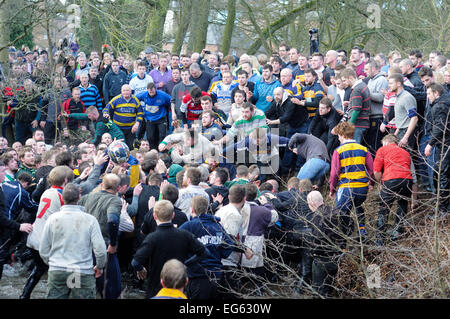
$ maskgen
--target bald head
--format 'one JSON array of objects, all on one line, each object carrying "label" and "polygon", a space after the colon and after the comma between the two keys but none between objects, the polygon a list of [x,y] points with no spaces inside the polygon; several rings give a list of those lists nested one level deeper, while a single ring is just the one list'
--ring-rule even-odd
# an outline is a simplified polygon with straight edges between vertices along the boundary
[{"label": "bald head", "polygon": [[278,192],[279,188],[279,183],[274,179],[270,179],[266,181],[271,184],[272,184],[273,188],[273,192],[276,193]]},{"label": "bald head", "polygon": [[281,103],[282,99],[283,99],[284,89],[281,87],[277,87],[276,89],[275,87],[273,94],[274,98],[277,103]]},{"label": "bald head", "polygon": [[121,91],[123,98],[128,99],[131,97],[132,89],[130,85],[126,84],[122,86]]},{"label": "bald head", "polygon": [[239,65],[244,64],[242,63],[250,62],[250,58],[249,55],[245,54],[242,54],[240,57],[239,61]]},{"label": "bald head", "polygon": [[336,61],[337,61],[338,56],[338,52],[334,50],[329,50],[326,54],[325,59],[325,63],[327,64],[331,64]]},{"label": "bald head", "polygon": [[119,176],[115,174],[108,174],[104,176],[102,180],[102,190],[104,190],[113,193],[117,193],[120,182],[121,181]]},{"label": "bald head", "polygon": [[281,70],[280,75],[281,84],[285,86],[285,85],[289,84],[292,79],[292,70],[288,68],[285,68]]},{"label": "bald head", "polygon": [[322,196],[320,192],[318,191],[311,191],[307,196],[307,201],[310,209],[314,212],[322,205],[324,204],[324,201]]}]

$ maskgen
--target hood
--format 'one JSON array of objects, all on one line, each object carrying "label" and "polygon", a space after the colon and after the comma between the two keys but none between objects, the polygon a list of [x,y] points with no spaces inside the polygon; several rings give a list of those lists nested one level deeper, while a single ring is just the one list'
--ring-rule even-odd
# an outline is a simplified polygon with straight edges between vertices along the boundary
[{"label": "hood", "polygon": [[[275,82],[279,82],[277,78],[273,75],[272,76],[271,82],[265,82],[262,76],[261,75],[260,82],[263,83],[270,85],[273,85]],[[281,86],[281,83],[280,84]]]},{"label": "hood", "polygon": [[197,217],[202,221],[210,221],[215,223],[219,223],[220,222],[220,218],[213,215],[208,214],[204,213],[206,214],[202,214],[199,216]]},{"label": "hood", "polygon": [[385,74],[382,72],[380,72],[374,76],[371,80],[373,81],[381,77],[385,77]]},{"label": "hood", "polygon": [[445,93],[434,102],[433,105],[438,104],[444,104],[448,107],[450,107],[450,93],[446,92],[448,93]]},{"label": "hood", "polygon": [[184,168],[177,164],[172,164],[169,169],[168,172],[168,179],[169,183],[174,184],[176,184],[176,174]]}]

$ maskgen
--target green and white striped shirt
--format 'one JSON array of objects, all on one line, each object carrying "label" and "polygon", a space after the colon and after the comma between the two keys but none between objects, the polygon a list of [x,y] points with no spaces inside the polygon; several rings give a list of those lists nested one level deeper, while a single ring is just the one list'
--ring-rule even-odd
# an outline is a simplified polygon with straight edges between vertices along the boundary
[{"label": "green and white striped shirt", "polygon": [[258,128],[268,128],[266,121],[266,117],[264,112],[256,108],[253,115],[249,120],[245,120],[242,116],[235,121],[230,129],[228,129],[227,134],[229,140],[235,138],[233,137],[238,136],[238,140],[242,139],[249,135],[253,131]]}]

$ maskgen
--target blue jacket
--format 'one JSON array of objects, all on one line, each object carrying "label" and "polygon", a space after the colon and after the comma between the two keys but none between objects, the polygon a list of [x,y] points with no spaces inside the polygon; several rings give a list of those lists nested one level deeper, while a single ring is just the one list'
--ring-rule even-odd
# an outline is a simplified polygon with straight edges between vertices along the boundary
[{"label": "blue jacket", "polygon": [[164,92],[156,89],[156,95],[151,98],[147,91],[140,93],[136,96],[141,103],[142,108],[144,112],[144,117],[146,121],[154,122],[166,116],[167,114],[167,110],[170,109],[171,103],[171,96]]},{"label": "blue jacket", "polygon": [[21,211],[23,209],[27,210],[33,217],[37,212],[39,204],[31,200],[29,193],[26,191],[18,181],[5,181],[1,185],[5,198],[5,207],[4,216],[10,220],[14,220]]},{"label": "blue jacket", "polygon": [[228,257],[233,250],[233,241],[219,222],[220,218],[207,214],[203,214],[185,223],[179,228],[190,232],[201,242],[209,252],[209,256],[192,265],[187,269],[188,277],[193,278],[203,277],[206,275],[220,279],[223,266],[221,260]]},{"label": "blue jacket", "polygon": [[273,93],[274,89],[281,86],[280,82],[274,78],[273,78],[271,82],[267,83],[261,78],[261,80],[255,83],[255,86],[252,99],[251,100],[252,103],[255,103],[256,107],[264,112],[270,107],[271,103],[266,100],[267,95],[268,96],[272,96],[273,99]]}]

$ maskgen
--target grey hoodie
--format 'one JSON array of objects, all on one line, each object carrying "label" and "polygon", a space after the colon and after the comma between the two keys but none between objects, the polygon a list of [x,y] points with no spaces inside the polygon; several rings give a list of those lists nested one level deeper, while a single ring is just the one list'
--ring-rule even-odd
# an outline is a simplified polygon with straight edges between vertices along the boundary
[{"label": "grey hoodie", "polygon": [[383,105],[384,96],[381,92],[382,89],[388,89],[388,82],[386,78],[382,72],[380,72],[374,77],[370,79],[368,83],[368,87],[370,92],[370,99],[371,97],[370,103],[371,117],[382,117],[383,115],[382,109]]}]

